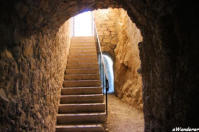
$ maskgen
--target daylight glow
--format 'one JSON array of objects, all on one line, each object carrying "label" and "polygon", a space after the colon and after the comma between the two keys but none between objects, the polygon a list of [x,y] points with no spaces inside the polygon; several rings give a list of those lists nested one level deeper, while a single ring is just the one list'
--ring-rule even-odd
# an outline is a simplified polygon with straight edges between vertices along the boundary
[{"label": "daylight glow", "polygon": [[93,36],[93,24],[92,13],[91,11],[87,11],[87,12],[82,13],[78,15],[77,15],[73,18],[74,22],[74,36]]},{"label": "daylight glow", "polygon": [[113,67],[113,63],[112,59],[108,56],[107,55],[103,55],[105,66],[107,70],[109,83],[109,88],[108,93],[114,93],[114,78]]}]

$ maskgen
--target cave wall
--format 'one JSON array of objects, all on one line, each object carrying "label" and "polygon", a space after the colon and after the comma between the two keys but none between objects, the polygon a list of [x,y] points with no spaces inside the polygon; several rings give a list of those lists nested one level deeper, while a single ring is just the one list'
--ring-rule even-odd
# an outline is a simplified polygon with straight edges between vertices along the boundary
[{"label": "cave wall", "polygon": [[142,101],[142,80],[141,75],[137,72],[140,67],[140,59],[139,54],[138,43],[142,41],[142,37],[140,32],[136,25],[132,22],[128,16],[126,11],[122,9],[116,9],[111,8],[107,9],[101,9],[94,11],[94,18],[99,36],[100,42],[102,47],[102,51],[107,53],[111,55],[114,59],[114,71],[115,95],[121,99],[125,102],[142,111],[143,106]]},{"label": "cave wall", "polygon": [[[21,49],[26,45],[21,43],[25,39],[31,42],[31,36],[37,38],[35,44],[41,45],[44,43],[37,43],[43,38],[39,38],[39,34],[43,33],[49,40],[53,41],[61,25],[72,16],[85,10],[92,10],[100,8],[106,8],[110,7],[119,8],[123,8],[127,11],[128,15],[140,30],[144,40],[139,44],[141,64],[141,70],[143,85],[143,107],[145,123],[145,132],[166,132],[177,126],[188,127],[198,127],[199,117],[198,118],[199,92],[199,76],[198,72],[199,66],[197,62],[199,54],[198,37],[198,9],[196,1],[162,0],[151,1],[145,0],[80,0],[72,0],[68,1],[64,0],[26,0],[28,1],[20,0],[15,1],[11,0],[7,0],[5,1],[0,1],[0,52],[1,56],[4,56],[6,48],[15,58],[20,58]],[[25,124],[16,124],[15,124],[22,116],[17,112],[17,107],[6,107],[6,112],[3,108],[1,99],[1,102],[1,115],[5,115],[2,122],[10,128],[19,128]],[[7,66],[2,70],[4,64],[0,64],[1,69],[0,73],[1,77],[10,75],[10,79],[17,80],[21,83],[18,88],[23,88],[23,92],[30,87],[24,89],[31,82],[30,78],[24,78],[16,76],[14,71],[6,73],[6,67],[11,70],[14,66],[4,57],[1,57],[1,60],[6,61]],[[4,77],[0,82],[1,86],[7,85],[10,90],[14,87],[7,76],[7,81]],[[25,61],[17,61],[18,67],[24,68]],[[4,96],[12,93],[11,91],[7,93],[1,91],[1,98],[6,99]],[[20,95],[16,104],[21,104],[24,99]],[[33,53],[38,53],[36,57],[42,56],[37,51],[35,46]],[[24,128],[29,128],[26,122]],[[26,96],[34,96],[34,94],[32,93]],[[53,127],[51,126],[46,126],[46,129]],[[47,60],[47,55],[42,60]],[[61,64],[58,60],[55,64]],[[35,61],[40,64],[42,61]],[[37,80],[41,82],[42,78]],[[41,88],[43,83],[40,83]],[[6,53],[9,57],[11,55]],[[35,68],[38,70],[39,66]],[[46,117],[44,121],[47,122]],[[25,113],[29,113],[27,110]]]},{"label": "cave wall", "polygon": [[119,15],[120,10],[118,9],[114,9],[110,8],[108,9],[102,9],[94,10],[93,13],[94,20],[96,27],[100,42],[101,47],[103,52],[106,52],[114,58],[115,57],[115,53],[114,50],[116,47],[118,40],[118,32],[116,26],[117,28]]},{"label": "cave wall", "polygon": [[28,37],[24,37],[19,34],[15,34],[15,44],[12,48],[8,47],[1,48],[0,61],[0,127],[0,131],[4,132],[11,131],[38,131],[43,132],[50,131],[54,131],[55,127],[57,108],[58,108],[60,92],[61,91],[64,75],[66,65],[70,39],[70,22],[69,20],[62,25],[57,32],[48,31],[35,34]]}]

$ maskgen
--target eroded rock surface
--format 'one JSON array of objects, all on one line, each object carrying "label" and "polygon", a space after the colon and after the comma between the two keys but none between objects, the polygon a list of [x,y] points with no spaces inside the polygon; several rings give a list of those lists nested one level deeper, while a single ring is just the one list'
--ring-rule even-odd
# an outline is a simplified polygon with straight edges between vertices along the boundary
[{"label": "eroded rock surface", "polygon": [[67,55],[69,47],[69,20],[60,27],[59,32],[51,32],[45,33],[41,32],[37,34],[31,36],[27,38],[19,38],[22,36],[15,36],[17,43],[11,50],[10,48],[2,49],[3,50],[0,55],[0,81],[1,79],[0,88],[0,131],[4,132],[11,131],[54,131],[58,104],[60,93],[62,86],[66,64],[67,59]]},{"label": "eroded rock surface", "polygon": [[138,28],[136,26],[130,19],[127,14],[123,9],[114,9],[108,8],[110,9],[97,10],[94,12],[94,16],[98,33],[99,33],[100,42],[102,47],[102,51],[107,53],[111,55],[114,59],[114,66],[115,88],[115,94],[125,102],[132,105],[137,108],[137,109],[142,110],[143,105],[142,102],[142,80],[141,75],[137,72],[140,67],[140,59],[139,54],[138,43],[142,41],[142,37],[140,32]]},{"label": "eroded rock surface", "polygon": [[[158,0],[154,1],[142,0],[72,0],[68,1],[64,0],[19,0],[15,1],[11,0],[0,0],[0,55],[1,53],[0,62],[0,99],[0,116],[1,128],[12,128],[15,130],[19,128],[25,130],[36,128],[42,131],[47,130],[52,130],[55,125],[48,125],[48,117],[50,114],[50,124],[55,124],[54,115],[48,112],[45,115],[43,110],[50,110],[46,107],[47,98],[45,90],[49,90],[53,92],[62,83],[50,83],[58,81],[56,76],[59,75],[62,63],[62,58],[57,57],[58,49],[63,50],[63,47],[56,44],[56,35],[59,29],[64,22],[76,14],[88,9],[95,9],[113,7],[117,8],[120,7],[125,9],[131,19],[141,31],[143,38],[143,42],[139,46],[140,52],[142,80],[143,80],[143,106],[145,125],[145,132],[166,132],[177,126],[188,127],[198,127],[199,117],[198,118],[199,93],[198,84],[199,76],[198,72],[199,66],[197,61],[199,56],[198,35],[198,6],[196,2],[192,1],[166,0],[162,1]],[[43,97],[42,101],[35,99],[39,101],[41,108],[36,106],[41,113],[42,118],[38,115],[39,118],[35,117],[36,112],[30,111],[33,109],[32,105],[38,103],[31,100],[36,96]],[[49,108],[54,105],[56,98],[53,94],[49,104]],[[22,109],[21,104],[24,104],[24,114],[19,113],[18,107]],[[20,118],[24,119],[24,115],[29,118],[21,121],[26,123],[18,123]],[[27,62],[25,55],[28,56],[33,54],[33,61],[29,61],[31,57],[27,57]],[[41,77],[37,76],[31,77],[35,73],[41,74]],[[34,73],[29,69],[31,65],[34,69]],[[31,43],[36,45],[30,45],[34,49],[28,48]],[[38,85],[37,90],[31,87]],[[31,84],[34,80],[36,80],[36,84]],[[33,94],[35,90],[39,95]],[[46,48],[45,51],[41,50],[42,48]],[[51,54],[48,51],[56,52]],[[41,63],[46,63],[45,67]],[[20,92],[14,89],[13,88],[19,89]],[[42,55],[43,52],[47,55]],[[25,51],[27,45],[27,50]]]}]

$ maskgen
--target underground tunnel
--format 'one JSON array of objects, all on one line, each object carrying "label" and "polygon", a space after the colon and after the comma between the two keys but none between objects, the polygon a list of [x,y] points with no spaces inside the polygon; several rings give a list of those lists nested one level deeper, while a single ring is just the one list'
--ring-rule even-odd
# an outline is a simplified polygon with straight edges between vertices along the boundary
[{"label": "underground tunnel", "polygon": [[[0,40],[1,44],[0,55],[0,131],[47,131],[51,132],[55,131],[56,121],[56,117],[64,75],[70,43],[70,30],[68,27],[70,18],[86,10],[92,10],[112,8],[122,8],[127,11],[128,16],[140,31],[143,39],[138,45],[141,69],[139,75],[142,83],[141,90],[143,106],[136,105],[138,109],[143,110],[144,118],[144,132],[165,132],[170,131],[174,128],[179,127],[185,128],[189,127],[197,129],[199,120],[198,115],[198,77],[199,79],[197,62],[198,52],[198,32],[197,28],[198,23],[196,20],[197,4],[191,1],[180,1],[176,0],[170,1],[166,0],[162,1],[132,0],[80,0],[62,0],[58,1],[52,0],[31,0],[25,1],[21,0],[15,1],[8,0],[0,2]],[[134,61],[124,61],[123,70],[128,70],[130,64]],[[117,88],[117,78],[115,78],[115,94],[118,93]],[[118,94],[119,99],[120,98],[129,96],[124,94]],[[133,104],[136,101],[127,99],[126,102]],[[124,47],[123,45],[115,51],[120,52]],[[132,76],[127,71],[126,76]],[[120,84],[120,87],[124,87],[124,84]],[[125,84],[129,82],[123,80]],[[128,80],[132,81],[132,77]],[[137,72],[136,70],[131,72]]]}]

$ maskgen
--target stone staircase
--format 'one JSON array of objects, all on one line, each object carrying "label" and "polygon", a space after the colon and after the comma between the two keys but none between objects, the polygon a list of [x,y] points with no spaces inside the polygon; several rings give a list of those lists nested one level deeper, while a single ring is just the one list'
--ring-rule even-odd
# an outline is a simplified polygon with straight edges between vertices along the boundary
[{"label": "stone staircase", "polygon": [[71,41],[71,45],[69,54],[68,63],[66,69],[66,73],[64,79],[63,87],[61,93],[60,103],[57,116],[57,121],[56,132],[104,132],[104,123],[106,119],[104,99],[102,93],[101,82],[99,78],[99,71],[97,57],[96,47],[95,42],[93,37],[74,37]]}]

